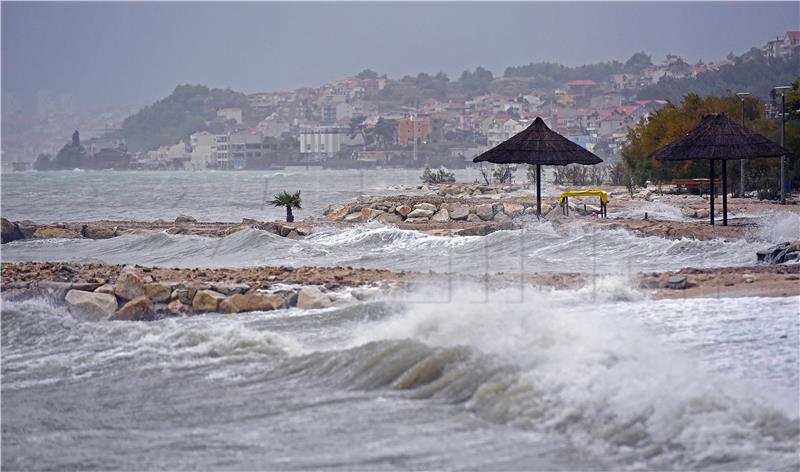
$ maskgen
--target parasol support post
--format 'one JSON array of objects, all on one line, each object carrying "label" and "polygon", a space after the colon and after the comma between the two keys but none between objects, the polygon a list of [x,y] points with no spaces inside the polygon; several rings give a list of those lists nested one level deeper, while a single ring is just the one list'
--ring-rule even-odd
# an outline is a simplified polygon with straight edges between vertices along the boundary
[{"label": "parasol support post", "polygon": [[709,188],[710,210],[710,224],[713,225],[715,224],[714,219],[714,166],[716,160],[712,159],[708,162],[710,163],[709,168]]},{"label": "parasol support post", "polygon": [[723,226],[727,226],[728,223],[727,218],[727,162],[724,160],[722,160],[722,202],[723,222]]},{"label": "parasol support post", "polygon": [[541,218],[541,165],[537,164],[536,167],[536,188],[537,210],[537,217]]}]

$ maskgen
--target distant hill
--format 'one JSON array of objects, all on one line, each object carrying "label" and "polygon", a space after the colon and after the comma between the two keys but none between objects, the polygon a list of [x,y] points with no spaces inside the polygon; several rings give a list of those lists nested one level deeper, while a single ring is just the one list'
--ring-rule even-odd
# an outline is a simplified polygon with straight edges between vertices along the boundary
[{"label": "distant hill", "polygon": [[787,59],[767,59],[763,57],[755,57],[748,60],[737,58],[733,64],[724,65],[715,71],[710,71],[699,75],[695,78],[685,78],[681,79],[663,78],[657,83],[646,87],[639,91],[638,99],[667,99],[674,103],[680,103],[683,98],[690,93],[694,93],[702,97],[728,95],[738,92],[749,92],[753,95],[764,100],[769,100],[770,91],[777,86],[790,84],[800,76],[800,55]]},{"label": "distant hill", "polygon": [[181,140],[188,141],[188,136],[197,131],[207,130],[214,131],[214,126],[219,127],[216,111],[221,108],[238,107],[246,114],[248,110],[248,102],[244,94],[227,89],[211,89],[202,85],[178,85],[170,95],[145,107],[135,114],[125,119],[118,134],[125,138],[128,150],[137,151],[154,148],[166,144],[174,144]]}]

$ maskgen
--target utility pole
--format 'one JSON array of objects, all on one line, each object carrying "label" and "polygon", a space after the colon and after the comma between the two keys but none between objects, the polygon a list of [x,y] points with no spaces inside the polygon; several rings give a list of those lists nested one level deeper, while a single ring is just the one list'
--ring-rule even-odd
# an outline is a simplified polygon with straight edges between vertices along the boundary
[{"label": "utility pole", "polygon": [[[785,95],[786,91],[792,88],[789,86],[780,86],[774,88],[779,91],[780,91],[781,95],[780,116],[781,114],[780,139],[780,144],[783,148],[785,144]],[[780,159],[780,188],[781,204],[786,205],[785,196],[785,155],[782,155]]]},{"label": "utility pole", "polygon": [[[744,199],[745,187],[745,183],[744,185],[745,177],[744,170],[745,160],[741,158],[740,163],[740,176],[739,197]],[[741,124],[743,128],[745,126],[744,101],[746,96],[751,94],[748,92],[740,92],[735,94],[740,98],[741,114]]]}]

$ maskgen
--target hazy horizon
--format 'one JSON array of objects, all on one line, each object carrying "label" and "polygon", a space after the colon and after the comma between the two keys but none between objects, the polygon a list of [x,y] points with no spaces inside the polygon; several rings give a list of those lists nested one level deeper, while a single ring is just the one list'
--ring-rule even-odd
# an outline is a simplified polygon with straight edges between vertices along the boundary
[{"label": "hazy horizon", "polygon": [[799,2],[772,3],[258,3],[2,3],[2,89],[4,102],[10,97],[26,110],[34,107],[38,91],[47,91],[55,97],[70,95],[82,111],[109,108],[137,108],[169,94],[179,83],[197,83],[249,93],[314,86],[369,68],[397,79],[407,74],[445,72],[455,80],[463,70],[483,66],[499,77],[507,66],[546,61],[575,65],[626,59],[642,49],[658,63],[670,52],[692,61],[722,59],[730,52],[742,53],[800,24]]}]

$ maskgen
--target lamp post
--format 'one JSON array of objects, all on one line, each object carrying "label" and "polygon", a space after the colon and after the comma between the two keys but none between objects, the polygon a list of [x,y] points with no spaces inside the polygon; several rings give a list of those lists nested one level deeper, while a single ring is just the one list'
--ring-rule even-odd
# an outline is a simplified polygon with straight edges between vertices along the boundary
[{"label": "lamp post", "polygon": [[[785,91],[791,89],[791,86],[779,86],[774,88],[781,93],[781,97],[780,114],[781,118],[780,137],[780,145],[784,148],[785,142]],[[780,188],[781,204],[786,205],[785,196],[785,186],[784,182],[785,178],[785,155],[780,157]]]},{"label": "lamp post", "polygon": [[[739,194],[740,198],[744,198],[745,187],[744,180],[745,180],[744,169],[745,160],[741,158],[740,163],[740,179]],[[740,92],[735,94],[740,98],[741,114],[741,124],[744,128],[745,123],[744,108],[745,96],[751,95],[749,92]]]}]

